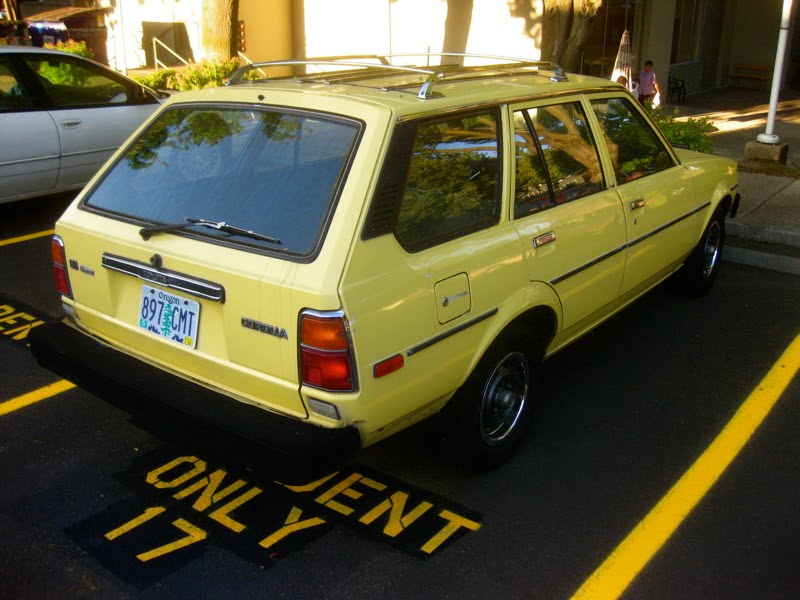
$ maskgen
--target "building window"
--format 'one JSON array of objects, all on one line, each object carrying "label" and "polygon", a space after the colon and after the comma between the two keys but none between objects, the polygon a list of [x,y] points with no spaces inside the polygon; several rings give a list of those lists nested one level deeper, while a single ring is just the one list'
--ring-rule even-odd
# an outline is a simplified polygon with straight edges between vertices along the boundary
[{"label": "building window", "polygon": [[705,0],[676,0],[671,57],[672,64],[694,61],[700,59],[700,44]]}]

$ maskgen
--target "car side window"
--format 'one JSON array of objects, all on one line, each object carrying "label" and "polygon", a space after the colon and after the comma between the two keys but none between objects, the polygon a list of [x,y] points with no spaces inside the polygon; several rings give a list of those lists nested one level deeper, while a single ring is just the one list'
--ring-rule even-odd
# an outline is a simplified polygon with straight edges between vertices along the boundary
[{"label": "car side window", "polygon": [[395,228],[395,235],[403,247],[410,251],[418,251],[492,225],[498,221],[500,212],[500,169],[497,113],[493,111],[454,117],[433,122],[424,122],[418,126],[410,159],[405,187]]},{"label": "car side window", "polygon": [[100,69],[91,64],[84,64],[68,57],[62,58],[47,57],[46,59],[36,58],[26,58],[25,62],[34,73],[43,87],[55,108],[127,103],[130,99],[130,92],[125,85],[111,78]]},{"label": "car side window", "polygon": [[32,102],[26,91],[13,72],[10,63],[0,59],[0,111],[13,110],[13,109],[26,108],[32,106]]},{"label": "car side window", "polygon": [[515,112],[516,178],[514,216],[518,218],[598,192],[605,188],[598,152],[582,108],[578,101],[534,108]]},{"label": "car side window", "polygon": [[593,99],[591,103],[603,130],[618,184],[622,184],[639,178],[666,170],[675,165],[669,152],[652,128],[632,105],[630,100],[621,98],[609,98],[607,99]]}]

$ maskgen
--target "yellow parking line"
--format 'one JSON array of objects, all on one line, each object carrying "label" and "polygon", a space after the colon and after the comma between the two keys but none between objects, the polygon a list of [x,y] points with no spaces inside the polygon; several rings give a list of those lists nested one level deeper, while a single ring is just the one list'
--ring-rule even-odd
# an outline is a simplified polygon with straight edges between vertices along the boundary
[{"label": "yellow parking line", "polygon": [[65,380],[61,380],[55,383],[7,401],[0,403],[0,416],[4,415],[46,399],[75,387],[75,384]]},{"label": "yellow parking line", "polygon": [[14,244],[24,242],[30,240],[39,238],[49,236],[54,234],[54,229],[49,229],[51,230],[47,230],[3,240],[0,240],[0,247]]},{"label": "yellow parking line", "polygon": [[763,421],[792,380],[800,366],[800,335],[798,335],[714,441],[673,487],[589,578],[574,595],[572,600],[587,599],[614,599],[619,597],[715,483]]}]

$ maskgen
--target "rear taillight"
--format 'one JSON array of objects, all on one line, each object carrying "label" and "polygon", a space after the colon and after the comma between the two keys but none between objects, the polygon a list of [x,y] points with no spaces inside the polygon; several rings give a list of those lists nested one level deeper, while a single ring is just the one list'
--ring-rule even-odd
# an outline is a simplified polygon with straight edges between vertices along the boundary
[{"label": "rear taillight", "polygon": [[67,271],[67,262],[64,242],[58,235],[54,235],[51,241],[51,254],[53,266],[53,270],[57,289],[60,294],[67,297],[72,298],[71,285],[70,287],[69,275]]},{"label": "rear taillight", "polygon": [[354,391],[356,380],[353,365],[351,346],[345,318],[339,313],[317,313],[305,312],[300,315],[300,350],[301,376],[303,384],[330,391]]}]

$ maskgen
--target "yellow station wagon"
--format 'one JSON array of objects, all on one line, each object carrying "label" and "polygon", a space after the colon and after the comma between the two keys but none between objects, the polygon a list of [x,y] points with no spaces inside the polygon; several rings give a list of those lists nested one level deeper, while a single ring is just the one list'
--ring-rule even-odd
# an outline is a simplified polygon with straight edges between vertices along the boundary
[{"label": "yellow station wagon", "polygon": [[[111,159],[58,221],[52,244],[54,270],[67,319],[35,330],[31,346],[41,364],[101,396],[138,412],[160,403],[272,447],[305,455],[368,445],[443,410],[451,443],[471,466],[487,467],[506,459],[529,424],[543,358],[562,349],[676,271],[685,290],[697,295],[710,289],[720,264],[725,218],[738,208],[736,164],[730,160],[671,147],[633,96],[614,82],[562,73],[554,64],[484,57],[484,66],[395,66],[408,58],[393,56],[263,63],[239,69],[224,88],[174,95]],[[265,77],[275,67],[296,69],[294,76]]]}]

